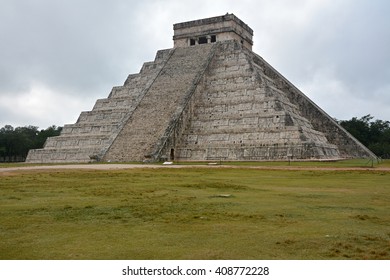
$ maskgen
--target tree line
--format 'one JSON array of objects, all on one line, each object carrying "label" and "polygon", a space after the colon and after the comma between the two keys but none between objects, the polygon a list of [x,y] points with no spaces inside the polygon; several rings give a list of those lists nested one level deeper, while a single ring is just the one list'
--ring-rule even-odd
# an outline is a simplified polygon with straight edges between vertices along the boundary
[{"label": "tree line", "polygon": [[390,122],[381,120],[372,120],[375,118],[371,115],[367,115],[360,118],[353,117],[351,120],[347,120],[339,121],[340,125],[343,127],[357,139],[379,157],[384,158],[390,158]]},{"label": "tree line", "polygon": [[0,129],[0,162],[10,162],[25,161],[29,150],[34,149],[42,148],[45,142],[48,137],[57,136],[61,133],[62,127],[58,127],[54,125],[49,127],[45,129],[40,130],[37,126],[14,127],[10,125],[6,125]]},{"label": "tree line", "polygon": [[[27,126],[14,128],[10,125],[6,125],[0,129],[0,162],[24,161],[26,158],[29,150],[42,148],[47,138],[60,135],[62,128],[54,125],[40,131],[37,126]],[[384,158],[390,158],[390,122],[381,120],[372,120],[375,118],[370,115],[367,115],[360,118],[354,117],[350,120],[342,120],[337,122],[379,157]]]}]

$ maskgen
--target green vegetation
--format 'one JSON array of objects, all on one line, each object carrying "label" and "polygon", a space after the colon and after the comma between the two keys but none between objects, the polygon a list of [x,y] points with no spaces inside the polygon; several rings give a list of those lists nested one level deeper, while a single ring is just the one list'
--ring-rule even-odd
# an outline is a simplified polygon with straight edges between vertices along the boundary
[{"label": "green vegetation", "polygon": [[164,168],[97,171],[73,170],[55,170],[0,172],[0,259],[390,259],[390,173],[374,169],[353,171],[331,170],[258,170],[244,167],[238,168],[193,168]]},{"label": "green vegetation", "polygon": [[348,131],[364,145],[367,147],[378,156],[382,158],[390,158],[390,121],[377,120],[373,121],[373,117],[369,114],[358,119],[354,117],[350,120],[340,121],[340,125],[344,127]]},{"label": "green vegetation", "polygon": [[0,128],[0,162],[13,162],[24,161],[27,156],[28,151],[31,149],[35,149],[42,148],[45,142],[48,137],[57,136],[59,135],[62,129],[61,127],[52,126],[47,128],[48,129],[40,130],[36,126],[32,126],[18,127],[14,128],[9,125]]}]

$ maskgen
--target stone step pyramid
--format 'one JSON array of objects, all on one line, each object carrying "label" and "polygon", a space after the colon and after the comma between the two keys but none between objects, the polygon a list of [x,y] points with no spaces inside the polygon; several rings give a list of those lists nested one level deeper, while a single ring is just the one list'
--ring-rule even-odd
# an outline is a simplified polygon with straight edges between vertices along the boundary
[{"label": "stone step pyramid", "polygon": [[375,157],[373,153],[354,138],[335,121],[263,59],[252,51],[252,29],[232,14],[223,16],[175,24],[174,48],[158,51],[154,61],[145,63],[139,74],[129,75],[123,86],[113,88],[107,99],[98,99],[91,111],[81,113],[76,123],[65,125],[60,136],[49,138],[42,149],[30,150],[26,162],[49,162],[132,161],[143,162],[171,160],[187,161],[228,160],[235,161],[309,159],[329,159]]}]

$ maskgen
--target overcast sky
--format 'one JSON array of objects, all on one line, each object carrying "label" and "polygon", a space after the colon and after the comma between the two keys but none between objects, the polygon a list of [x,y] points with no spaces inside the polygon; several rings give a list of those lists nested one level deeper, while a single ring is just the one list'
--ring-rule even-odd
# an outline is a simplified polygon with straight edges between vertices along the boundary
[{"label": "overcast sky", "polygon": [[153,61],[157,50],[171,48],[174,23],[233,13],[255,30],[253,51],[261,56],[330,115],[338,119],[347,119],[372,114],[376,119],[390,120],[390,1],[384,0],[194,0],[141,0],[0,0],[0,127],[9,124],[15,126],[33,125],[43,128],[53,125],[62,126],[67,123],[75,123],[81,111],[91,110],[96,100],[107,97],[113,86],[122,85],[129,73],[138,73],[144,62]]}]

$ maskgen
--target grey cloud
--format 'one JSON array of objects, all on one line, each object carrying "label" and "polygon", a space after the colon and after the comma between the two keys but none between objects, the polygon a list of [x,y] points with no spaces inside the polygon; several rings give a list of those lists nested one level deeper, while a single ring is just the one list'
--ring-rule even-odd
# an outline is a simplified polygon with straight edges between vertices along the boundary
[{"label": "grey cloud", "polygon": [[[21,0],[2,3],[0,15],[0,100],[12,101],[11,97],[16,97],[12,104],[0,104],[0,127],[5,121],[20,124],[30,118],[31,122],[26,124],[42,125],[51,124],[63,125],[62,121],[73,122],[81,110],[90,110],[95,99],[107,97],[112,86],[123,84],[128,74],[139,72],[143,62],[152,61],[157,50],[172,47],[173,23],[223,14],[227,12],[234,13],[254,29],[254,51],[263,57],[299,88],[312,90],[304,93],[314,99],[318,99],[321,107],[326,91],[332,90],[329,84],[343,85],[337,91],[340,97],[345,98],[344,103],[353,98],[356,105],[363,106],[361,100],[374,104],[383,99],[381,106],[381,118],[390,119],[389,89],[390,73],[390,36],[389,3],[385,1],[336,1],[326,0],[320,1],[298,0],[253,1],[249,0],[181,1],[176,0],[160,1],[155,0],[135,1],[115,0],[111,1],[73,0],[65,1],[43,0]],[[6,106],[28,106],[19,100],[27,94],[35,94],[37,85],[41,86],[53,95],[45,102],[54,102],[58,112],[45,123],[37,109],[35,120],[33,108],[18,108],[19,116]],[[339,109],[329,105],[329,114],[338,118],[342,117]],[[64,109],[55,100],[71,104]],[[317,77],[325,71],[327,75],[320,81]],[[23,110],[32,114],[23,116]],[[353,113],[360,111],[356,107]]]}]

